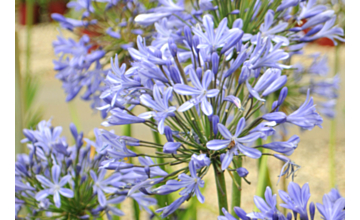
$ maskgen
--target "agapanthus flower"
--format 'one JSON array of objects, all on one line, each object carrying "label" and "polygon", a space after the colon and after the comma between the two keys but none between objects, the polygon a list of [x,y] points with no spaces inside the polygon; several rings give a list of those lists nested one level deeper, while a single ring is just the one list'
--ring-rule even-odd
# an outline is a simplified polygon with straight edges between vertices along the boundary
[{"label": "agapanthus flower", "polygon": [[202,154],[198,155],[194,154],[191,157],[191,161],[193,162],[196,169],[197,170],[203,168],[201,167],[209,166],[211,162],[209,158],[208,158],[206,154]]},{"label": "agapanthus flower", "polygon": [[287,178],[291,176],[292,176],[292,180],[294,180],[294,178],[296,171],[298,171],[299,168],[300,170],[300,166],[296,164],[288,158],[282,155],[276,154],[274,154],[274,158],[275,157],[280,160],[284,162],[286,162],[285,163],[282,168],[278,177],[279,177],[278,182],[279,182],[281,177],[283,176],[287,176],[285,177]]},{"label": "agapanthus flower", "polygon": [[75,27],[81,27],[95,24],[98,22],[95,20],[88,21],[82,20],[78,20],[70,18],[66,18],[62,15],[57,13],[53,13],[51,16],[52,19],[56,21],[60,22],[60,23],[63,28],[68,29],[72,31]]},{"label": "agapanthus flower", "polygon": [[335,111],[336,104],[336,100],[334,99],[332,99],[325,102],[318,102],[316,103],[317,107],[317,110],[320,114],[325,116],[329,118],[334,118],[336,114],[336,109]]},{"label": "agapanthus flower", "polygon": [[300,3],[301,11],[299,15],[297,16],[297,20],[299,23],[302,19],[306,19],[314,16],[326,10],[328,8],[324,5],[320,5],[316,4],[316,1],[318,0],[310,0],[306,2],[305,1]]},{"label": "agapanthus flower", "polygon": [[113,215],[118,216],[122,216],[126,214],[115,206],[115,205],[120,203],[125,200],[126,196],[118,196],[108,200],[104,206],[99,206],[91,211],[92,214],[96,216],[97,216],[103,211],[106,213],[107,219],[111,220]]},{"label": "agapanthus flower", "polygon": [[212,79],[213,73],[209,70],[206,71],[204,75],[201,84],[198,77],[194,71],[190,69],[189,73],[191,81],[195,88],[187,85],[181,84],[176,84],[174,87],[174,91],[179,94],[184,95],[190,95],[195,97],[181,105],[178,110],[180,112],[186,111],[196,105],[201,104],[201,108],[203,113],[207,115],[212,115],[213,109],[210,103],[207,98],[215,97],[219,93],[219,89],[208,89]]},{"label": "agapanthus flower", "polygon": [[152,24],[157,21],[172,14],[173,13],[177,13],[181,12],[185,10],[184,6],[184,2],[183,0],[179,1],[176,3],[173,2],[173,0],[159,0],[160,6],[152,9],[153,10],[150,11],[154,13],[141,14],[135,17],[135,22],[139,23],[139,24],[147,26]]},{"label": "agapanthus flower", "polygon": [[158,123],[158,130],[160,134],[164,134],[164,123],[167,117],[174,117],[176,108],[175,106],[169,106],[169,101],[171,100],[172,96],[173,89],[171,87],[165,90],[161,95],[160,89],[156,84],[153,89],[153,95],[154,101],[148,94],[144,94],[140,96],[140,102],[151,109],[156,110],[143,113],[137,117],[148,119],[152,117],[156,118],[155,119]]},{"label": "agapanthus flower", "polygon": [[162,212],[161,217],[163,218],[171,214],[177,210],[180,206],[183,203],[187,200],[189,196],[182,196],[174,201],[174,202],[167,206],[156,210],[155,212],[158,213]]},{"label": "agapanthus flower", "polygon": [[333,26],[335,22],[336,18],[337,17],[332,17],[331,19],[327,21],[324,25],[320,24],[316,26],[304,36],[299,39],[299,41],[306,42],[314,41],[315,40],[324,37],[331,39],[334,43],[336,46],[337,44],[336,39],[342,42],[344,41],[344,38],[340,37],[344,35],[343,29],[339,27],[335,27]]},{"label": "agapanthus flower", "polygon": [[324,195],[322,200],[323,204],[317,203],[317,208],[321,215],[324,220],[344,220],[345,218],[345,198],[340,198],[333,203],[332,203],[327,195]]},{"label": "agapanthus flower", "polygon": [[[274,16],[275,14],[273,10],[268,10],[265,16],[264,23],[262,24],[261,25],[259,29],[262,35],[264,36],[268,36],[273,42],[278,43],[282,43],[283,46],[288,46],[289,44],[289,40],[286,36],[281,36],[279,33],[283,32],[288,27],[288,23],[286,22],[281,21],[273,27],[272,27],[274,23]],[[254,42],[255,44],[257,40],[255,35],[251,40],[253,44]]]},{"label": "agapanthus flower", "polygon": [[57,165],[54,165],[51,170],[52,178],[53,181],[51,181],[45,177],[41,175],[36,175],[36,179],[46,188],[44,190],[40,191],[35,195],[35,200],[40,201],[49,196],[49,195],[53,195],[53,199],[56,207],[60,209],[61,203],[61,199],[60,194],[65,197],[70,198],[74,197],[74,192],[70,189],[69,188],[65,188],[64,185],[68,183],[72,176],[68,175],[64,176],[60,179],[61,168]]},{"label": "agapanthus flower", "polygon": [[117,190],[117,188],[111,186],[111,184],[120,180],[121,176],[116,174],[111,175],[111,176],[106,179],[105,180],[106,169],[102,169],[99,174],[98,177],[95,172],[91,170],[90,175],[94,182],[93,190],[96,192],[100,206],[104,207],[108,204],[107,203],[106,197],[104,193],[115,193]]},{"label": "agapanthus flower", "polygon": [[261,212],[254,212],[247,214],[247,216],[253,219],[273,219],[273,216],[276,215],[278,219],[283,219],[285,220],[285,216],[280,212],[277,210],[276,203],[277,205],[276,198],[276,193],[274,196],[270,187],[266,187],[265,194],[265,200],[262,198],[258,196],[254,196],[254,202],[256,206],[260,211]]},{"label": "agapanthus flower", "polygon": [[179,194],[184,197],[194,194],[201,203],[204,203],[205,199],[201,192],[200,191],[200,187],[204,187],[204,182],[201,178],[197,176],[197,172],[193,161],[192,160],[189,164],[189,166],[190,176],[184,173],[181,173],[178,177],[180,181],[174,180],[168,180],[166,184],[154,190],[153,192],[157,194],[159,193],[163,194],[167,192],[173,192],[183,188],[183,190],[181,190]]},{"label": "agapanthus flower", "polygon": [[288,122],[296,125],[304,129],[311,130],[313,127],[318,126],[321,128],[321,124],[323,121],[322,117],[316,112],[316,111],[312,96],[309,100],[310,90],[308,90],[307,95],[307,97],[305,101],[297,110],[290,114],[291,115],[286,116],[286,114],[282,112],[276,112],[268,113],[262,116],[262,118],[268,121],[274,121],[277,123],[281,123]]},{"label": "agapanthus flower", "polygon": [[200,44],[196,47],[202,49],[206,49],[208,53],[214,52],[218,48],[222,47],[221,53],[223,53],[233,46],[240,39],[242,35],[242,31],[236,28],[229,30],[227,28],[227,18],[224,18],[220,23],[215,33],[214,24],[212,18],[208,14],[203,17],[203,24],[205,28],[205,33],[201,30],[197,28],[192,28],[192,30],[200,39]]},{"label": "agapanthus flower", "polygon": [[299,143],[300,139],[297,135],[293,135],[288,141],[280,142],[273,142],[266,144],[262,145],[262,147],[270,149],[280,153],[282,153],[288,156],[290,156],[297,147],[298,143]]},{"label": "agapanthus flower", "polygon": [[261,133],[255,132],[245,136],[239,137],[245,126],[245,118],[241,118],[238,123],[236,127],[236,131],[233,136],[228,129],[223,125],[219,123],[218,128],[220,132],[224,138],[224,140],[213,140],[209,141],[206,145],[208,149],[213,150],[220,150],[230,146],[230,149],[226,153],[221,166],[222,170],[224,170],[228,167],[232,160],[235,153],[236,155],[238,150],[243,154],[249,157],[256,159],[261,156],[261,152],[257,149],[245,146],[244,143],[250,143],[259,138]]},{"label": "agapanthus flower", "polygon": [[310,197],[310,192],[308,183],[305,183],[302,188],[297,184],[293,182],[290,182],[288,186],[288,193],[285,192],[281,190],[279,190],[279,195],[281,199],[286,203],[284,204],[280,204],[280,206],[291,210],[299,214],[301,219],[308,219],[307,206],[308,201]]}]

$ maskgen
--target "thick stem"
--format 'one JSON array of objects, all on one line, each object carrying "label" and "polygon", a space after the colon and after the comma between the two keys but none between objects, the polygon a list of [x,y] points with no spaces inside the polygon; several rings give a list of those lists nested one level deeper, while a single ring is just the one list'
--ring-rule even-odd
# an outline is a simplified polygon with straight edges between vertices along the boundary
[{"label": "thick stem", "polygon": [[218,203],[219,215],[222,215],[222,208],[224,208],[228,211],[227,195],[226,191],[225,174],[216,164],[217,163],[213,163],[214,173],[216,182],[216,186],[218,199]]},{"label": "thick stem", "polygon": [[[232,190],[231,209],[231,214],[237,218],[237,216],[234,210],[234,207],[240,207],[241,201],[241,178],[239,175],[235,174],[233,180],[232,186]],[[235,168],[238,168],[242,166],[242,158],[240,157],[236,157],[232,160],[234,161]]]}]

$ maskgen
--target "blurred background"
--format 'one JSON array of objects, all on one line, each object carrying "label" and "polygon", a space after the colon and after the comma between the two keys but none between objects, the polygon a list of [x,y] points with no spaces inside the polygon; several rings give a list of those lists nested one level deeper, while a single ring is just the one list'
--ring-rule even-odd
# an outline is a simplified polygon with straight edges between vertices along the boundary
[{"label": "blurred background", "polygon": [[[65,102],[66,95],[61,87],[61,82],[55,78],[52,61],[55,57],[52,44],[59,32],[58,24],[51,21],[50,15],[55,12],[61,14],[74,12],[66,12],[66,0],[34,0],[30,1],[18,0],[15,3],[16,15],[15,19],[16,35],[16,74],[16,137],[15,144],[17,153],[24,152],[27,148],[19,143],[22,138],[22,128],[35,127],[40,120],[47,120],[51,118],[53,126],[63,126],[63,134],[70,139],[69,123],[73,122],[89,137],[93,136],[92,130],[96,127],[101,127],[102,120],[99,113],[93,112],[88,103],[78,98],[68,103]],[[329,76],[335,75],[335,67],[341,78],[336,118],[334,122],[324,117],[323,129],[316,127],[310,132],[304,132],[295,127],[291,128],[290,135],[296,134],[300,136],[301,141],[297,149],[290,158],[301,166],[294,180],[301,185],[308,182],[310,186],[311,197],[310,201],[321,202],[323,195],[329,192],[334,181],[341,194],[345,197],[345,43],[336,47],[325,38],[316,43],[308,45],[305,50],[306,54],[318,52],[327,55],[330,69]],[[253,196],[256,192],[257,176],[257,161],[247,158],[242,165],[250,171],[248,178],[252,185],[243,184],[242,195],[242,207],[246,212],[254,211]],[[199,203],[197,216],[200,220],[206,217],[213,219],[217,216],[217,200],[215,190],[215,183],[212,175],[208,175],[204,192],[206,200],[203,206]],[[276,160],[269,159],[268,164],[270,168],[270,176],[274,193],[283,188],[283,180],[276,185],[282,165]],[[152,133],[140,125],[133,127],[132,131],[135,137],[152,140]],[[330,176],[330,146],[331,142],[335,148],[335,165],[334,176]],[[66,31],[61,32],[66,38],[72,34]],[[226,176],[228,181],[228,191],[231,187],[230,176]],[[131,219],[131,215],[129,215],[121,219]],[[119,128],[115,128],[117,133],[121,132]]]}]

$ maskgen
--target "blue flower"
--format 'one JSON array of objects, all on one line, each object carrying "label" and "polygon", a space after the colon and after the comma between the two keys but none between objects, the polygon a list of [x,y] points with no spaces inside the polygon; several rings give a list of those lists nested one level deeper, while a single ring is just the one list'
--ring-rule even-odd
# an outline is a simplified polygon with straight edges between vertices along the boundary
[{"label": "blue flower", "polygon": [[323,115],[324,115],[329,118],[334,118],[336,114],[336,109],[335,111],[336,103],[336,99],[332,99],[325,102],[318,102],[316,103],[318,112]]},{"label": "blue flower", "polygon": [[224,170],[228,167],[232,160],[234,154],[237,154],[237,151],[239,151],[245,155],[252,158],[256,159],[261,157],[261,152],[254,148],[244,146],[243,143],[250,143],[254,141],[259,138],[260,138],[261,134],[257,132],[255,132],[239,138],[239,137],[245,126],[245,118],[241,118],[237,125],[235,134],[233,136],[230,132],[225,126],[219,123],[218,128],[220,132],[225,139],[223,140],[213,140],[209,141],[206,145],[208,149],[213,150],[220,150],[225,148],[230,145],[230,149],[227,151],[222,163],[221,169]]},{"label": "blue flower", "polygon": [[184,203],[188,198],[188,196],[182,196],[174,201],[174,202],[167,206],[156,210],[155,212],[158,213],[162,212],[161,217],[163,218],[171,214],[177,210],[183,202]]},{"label": "blue flower", "polygon": [[208,54],[215,53],[217,49],[222,47],[221,53],[225,52],[236,44],[241,38],[243,33],[240,29],[236,28],[228,30],[227,25],[227,18],[225,18],[219,23],[218,27],[215,32],[214,28],[214,24],[212,19],[210,15],[203,15],[203,24],[205,29],[205,33],[201,30],[199,28],[193,27],[192,30],[200,39],[201,43],[196,47],[199,48],[206,49]]},{"label": "blue flower", "polygon": [[215,97],[219,93],[219,89],[213,89],[207,90],[210,84],[213,76],[213,73],[209,70],[206,71],[204,75],[201,84],[198,77],[192,68],[189,73],[191,81],[195,88],[187,85],[181,84],[176,84],[174,87],[175,92],[182,95],[188,95],[197,96],[181,105],[178,110],[179,112],[183,112],[187,110],[196,105],[201,103],[201,107],[202,111],[205,115],[212,115],[213,109],[210,103],[207,98]]},{"label": "blue flower", "polygon": [[278,12],[279,11],[283,11],[283,10],[288,8],[291,7],[297,6],[300,2],[302,0],[282,0],[281,4],[278,7],[276,11]]},{"label": "blue flower", "polygon": [[146,26],[150,25],[164,17],[166,17],[172,14],[173,13],[179,13],[185,10],[184,3],[184,1],[177,1],[177,3],[174,3],[173,0],[159,0],[160,6],[155,8],[148,10],[154,13],[140,14],[135,17],[135,22],[140,24]]},{"label": "blue flower", "polygon": [[310,1],[300,3],[301,10],[300,14],[296,18],[299,23],[302,19],[307,19],[311,17],[315,16],[320,13],[326,10],[328,8],[324,5],[322,5],[316,4],[316,1],[318,0],[308,0]]},{"label": "blue flower", "polygon": [[46,188],[35,195],[35,200],[40,201],[49,196],[49,195],[53,195],[54,202],[56,207],[60,209],[61,203],[60,193],[63,197],[72,198],[74,195],[73,191],[70,189],[62,187],[69,182],[72,176],[68,175],[64,176],[60,179],[61,168],[57,165],[54,165],[51,170],[52,178],[53,182],[52,182],[43,176],[41,175],[36,175],[36,179]]},{"label": "blue flower", "polygon": [[300,138],[296,135],[293,135],[288,141],[282,142],[274,142],[262,145],[262,147],[270,149],[280,153],[282,153],[288,156],[290,156],[297,147],[298,143],[300,142]]},{"label": "blue flower", "polygon": [[98,23],[97,22],[96,20],[87,21],[83,20],[77,20],[69,18],[65,18],[63,15],[56,13],[52,13],[51,16],[52,19],[59,22],[62,27],[71,31],[76,27],[82,27],[94,24]]},{"label": "blue flower", "polygon": [[104,192],[107,193],[115,193],[118,189],[109,185],[120,180],[122,176],[118,174],[120,173],[116,173],[112,175],[106,179],[104,179],[106,173],[106,169],[100,169],[99,175],[97,176],[95,172],[92,170],[90,170],[90,175],[94,182],[93,189],[94,193],[96,193],[98,198],[98,201],[101,207],[105,207],[107,204],[106,196],[105,196]]},{"label": "blue flower", "polygon": [[304,129],[311,130],[313,127],[318,126],[321,128],[321,124],[323,121],[322,117],[316,112],[315,106],[313,102],[313,98],[312,97],[309,99],[310,90],[308,90],[306,100],[297,110],[286,117],[286,121],[290,123],[294,124]]},{"label": "blue flower", "polygon": [[140,102],[144,105],[155,111],[151,111],[140,114],[138,117],[142,118],[147,119],[154,117],[155,119],[158,123],[158,130],[160,134],[164,134],[164,124],[167,117],[174,117],[175,115],[176,107],[172,106],[169,107],[169,102],[171,101],[172,97],[172,93],[173,89],[171,87],[167,88],[163,93],[161,98],[161,95],[160,88],[156,85],[154,85],[153,90],[153,95],[154,101],[149,95],[145,94],[144,94],[140,96]]},{"label": "blue flower", "polygon": [[154,193],[164,195],[178,190],[183,188],[185,189],[181,190],[179,194],[184,197],[188,197],[194,193],[198,199],[200,203],[204,203],[205,199],[203,195],[201,194],[199,186],[200,187],[204,187],[204,181],[199,177],[197,175],[196,169],[193,161],[189,161],[189,166],[190,176],[184,173],[181,173],[177,178],[181,181],[173,180],[168,180],[165,185],[153,190]]},{"label": "blue flower", "polygon": [[308,219],[307,208],[307,204],[310,197],[310,192],[308,183],[305,183],[301,189],[297,183],[291,182],[290,182],[288,186],[288,193],[285,192],[281,190],[279,190],[279,195],[281,199],[285,202],[285,204],[281,204],[279,205],[283,207],[291,210],[299,214],[301,219],[307,220]]},{"label": "blue flower", "polygon": [[[281,72],[280,69],[275,69],[271,68],[267,70],[266,70],[264,74],[260,77],[253,89],[247,79],[246,81],[246,85],[250,93],[250,97],[254,97],[260,101],[265,101],[265,99],[261,98],[261,97],[265,97],[283,87],[287,81],[287,76],[285,75],[281,76]],[[264,92],[262,94],[260,98],[259,92],[263,91]]]},{"label": "blue flower", "polygon": [[75,11],[79,11],[85,9],[85,11],[82,16],[85,17],[87,17],[91,14],[89,13],[94,13],[94,9],[92,5],[91,4],[91,0],[78,0],[76,1],[72,1],[68,3],[67,2],[67,7],[70,8],[74,8]]},{"label": "blue flower", "polygon": [[254,212],[247,214],[248,217],[256,219],[273,219],[274,214],[275,215],[280,219],[285,219],[285,216],[277,210],[276,205],[276,194],[273,195],[270,187],[266,187],[265,196],[266,201],[265,203],[264,199],[258,196],[254,196],[254,202],[256,206],[260,211],[261,212]]},{"label": "blue flower", "polygon": [[114,197],[108,200],[105,206],[99,206],[92,210],[91,209],[91,214],[97,216],[103,211],[104,211],[107,217],[107,219],[111,220],[113,215],[118,216],[122,216],[126,214],[119,209],[112,205],[118,204],[122,202],[126,199],[126,196],[116,196],[118,197]]},{"label": "blue flower", "polygon": [[241,177],[246,177],[249,173],[247,169],[243,167],[240,167],[236,169],[237,174]]},{"label": "blue flower", "polygon": [[344,220],[345,218],[345,198],[339,197],[336,201],[332,201],[330,196],[328,195],[324,195],[322,200],[323,204],[317,203],[317,208],[321,215],[324,220]]},{"label": "blue flower", "polygon": [[[288,38],[284,36],[278,35],[276,34],[283,32],[288,27],[288,23],[286,22],[280,21],[277,25],[273,26],[274,24],[274,16],[275,14],[273,10],[268,10],[265,16],[265,19],[263,24],[261,24],[260,29],[259,29],[262,35],[262,36],[266,36],[270,38],[273,42],[278,43],[282,43],[283,46],[288,46],[289,44],[289,40]],[[252,36],[251,42],[256,44],[256,36]]]},{"label": "blue flower", "polygon": [[201,169],[202,167],[209,166],[211,162],[209,158],[205,155],[207,154],[202,154],[198,155],[194,154],[191,157],[191,161],[193,162],[196,169],[197,170]]},{"label": "blue flower", "polygon": [[279,182],[281,177],[285,175],[286,175],[286,179],[287,178],[292,175],[292,180],[294,180],[294,177],[297,170],[301,168],[300,166],[296,164],[288,158],[282,155],[276,154],[274,154],[274,158],[275,157],[280,160],[284,162],[286,162],[285,163],[282,168],[278,177],[279,177],[278,182]]},{"label": "blue flower", "polygon": [[334,16],[323,25],[321,24],[317,25],[304,36],[300,38],[299,37],[299,41],[306,42],[310,42],[320,38],[326,37],[333,41],[334,44],[337,45],[337,42],[334,40],[336,39],[342,42],[344,42],[344,38],[340,37],[344,35],[344,32],[342,28],[333,26],[336,20],[336,16]]},{"label": "blue flower", "polygon": [[326,76],[327,75],[329,71],[328,60],[327,56],[318,56],[320,57],[315,57],[311,65],[308,69],[307,72],[311,74],[322,76]]},{"label": "blue flower", "polygon": [[[340,79],[339,75],[337,75],[332,78],[328,78],[324,80],[316,82],[311,81],[310,84],[310,90],[311,94],[315,94],[326,98],[329,99],[333,99],[338,97],[338,93],[340,81]],[[303,87],[301,91],[303,92],[302,90],[306,88],[304,88]]]},{"label": "blue flower", "polygon": [[[251,220],[247,215],[247,214],[244,210],[239,207],[234,207],[234,211],[237,216],[238,217],[242,220]],[[236,218],[229,213],[225,208],[222,208],[222,211],[225,216],[218,216],[218,220],[235,220],[238,218]]]},{"label": "blue flower", "polygon": [[110,110],[111,115],[106,119],[108,120],[102,123],[103,126],[120,125],[130,124],[137,123],[144,123],[146,120],[133,115],[128,114],[126,110],[122,110],[118,108],[113,108],[115,109]]}]

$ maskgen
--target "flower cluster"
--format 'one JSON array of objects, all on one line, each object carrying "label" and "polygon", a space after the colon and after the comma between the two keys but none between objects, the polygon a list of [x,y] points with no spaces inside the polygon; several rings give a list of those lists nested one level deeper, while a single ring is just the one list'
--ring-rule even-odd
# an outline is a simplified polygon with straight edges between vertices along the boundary
[{"label": "flower cluster", "polygon": [[[108,126],[142,123],[154,131],[165,135],[168,142],[153,157],[170,158],[164,163],[170,165],[186,163],[187,167],[177,170],[159,182],[155,179],[143,182],[133,188],[138,190],[145,185],[149,194],[163,195],[179,191],[181,197],[169,205],[158,210],[164,218],[173,212],[194,194],[201,203],[205,201],[199,189],[204,185],[202,179],[212,165],[216,173],[221,173],[225,170],[237,171],[240,167],[232,167],[231,163],[243,157],[257,159],[263,156],[271,156],[286,162],[279,176],[293,175],[299,166],[281,154],[290,156],[298,146],[299,137],[295,135],[287,141],[275,142],[254,146],[255,141],[273,136],[276,132],[275,127],[284,124],[293,124],[309,131],[316,126],[321,127],[322,119],[316,110],[311,93],[314,89],[308,88],[306,100],[296,111],[285,113],[281,110],[288,93],[287,82],[292,67],[285,62],[294,54],[298,53],[306,43],[323,36],[325,30],[334,30],[324,35],[341,40],[342,30],[333,26],[334,17],[332,12],[323,7],[316,11],[306,14],[313,7],[314,1],[303,4],[299,13],[289,14],[290,9],[298,4],[291,1],[284,1],[274,9],[259,14],[265,8],[265,4],[254,5],[254,10],[247,10],[245,14],[233,12],[231,16],[223,16],[220,10],[210,14],[194,12],[193,16],[186,16],[186,11],[180,3],[175,4],[170,1],[162,1],[161,6],[153,9],[151,13],[137,16],[134,20],[146,26],[155,22],[157,33],[149,47],[142,37],[137,37],[137,49],[130,48],[129,52],[133,60],[129,69],[124,66],[112,65],[112,72],[105,79],[108,88],[102,93],[101,98],[111,100],[111,104],[100,107],[111,113],[103,125]],[[293,27],[301,16],[305,16],[309,20],[305,28],[313,28],[304,36],[303,27]],[[107,165],[113,170],[121,157],[112,156],[113,152],[106,152],[115,161]],[[137,106],[146,107],[146,112],[136,115],[131,110]],[[282,154],[262,153],[261,148],[266,148]],[[150,182],[154,182],[164,185],[154,187]],[[173,24],[177,17],[181,20],[180,24]],[[260,25],[260,30],[254,29],[256,23]],[[202,158],[201,162],[196,162],[195,158]],[[160,147],[154,142],[153,147]]]},{"label": "flower cluster", "polygon": [[[272,194],[270,187],[267,187],[264,195],[265,199],[254,195],[254,203],[260,212],[255,212],[247,213],[239,207],[234,207],[234,211],[237,216],[238,217],[243,220],[262,219],[283,220],[297,219],[304,220],[314,220],[316,208],[320,214],[322,219],[327,220],[345,220],[345,198],[341,196],[337,189],[333,189],[327,194],[323,195],[323,204],[318,203],[315,205],[312,201],[308,207],[308,202],[310,198],[310,191],[308,183],[304,184],[302,188],[296,183],[290,182],[288,186],[288,193],[287,193],[279,189],[279,195],[283,202],[280,206],[290,211],[286,214],[281,212],[277,209],[277,205],[276,194]],[[219,216],[217,220],[233,220],[237,219],[224,208],[222,208],[223,216]]]},{"label": "flower cluster", "polygon": [[[56,76],[63,84],[63,88],[67,96],[65,101],[70,101],[76,97],[83,87],[86,88],[84,93],[80,96],[83,100],[91,102],[91,107],[96,110],[96,108],[106,103],[106,100],[101,100],[99,96],[104,89],[104,80],[108,73],[106,66],[109,62],[109,58],[117,53],[121,62],[129,62],[129,56],[127,49],[133,45],[137,35],[145,33],[150,29],[145,28],[141,28],[133,22],[135,16],[144,11],[144,6],[141,2],[134,0],[109,1],[87,0],[76,0],[68,2],[67,7],[74,10],[82,13],[79,20],[68,18],[56,13],[52,14],[52,18],[59,23],[61,27],[76,34],[80,39],[65,38],[61,33],[53,43],[54,52],[59,57],[54,62],[54,68],[57,72]],[[102,111],[102,117],[106,117],[106,112]]]},{"label": "flower cluster", "polygon": [[[21,154],[17,156],[17,160],[15,164],[15,218],[25,217],[19,214],[20,209],[31,210],[27,214],[35,218],[45,215],[54,218],[63,218],[92,219],[106,214],[110,220],[112,215],[121,216],[125,214],[116,206],[127,198],[127,194],[132,185],[141,180],[147,179],[146,169],[140,168],[136,168],[133,173],[109,172],[105,169],[101,169],[102,164],[107,161],[104,155],[100,153],[94,155],[94,150],[89,146],[103,147],[116,142],[120,145],[120,140],[116,139],[107,139],[108,135],[102,136],[99,130],[95,130],[96,138],[96,143],[83,137],[83,132],[79,133],[73,124],[70,125],[70,129],[76,143],[72,146],[67,143],[64,137],[60,137],[62,129],[61,127],[52,127],[50,121],[41,121],[38,125],[36,130],[32,130],[24,129],[25,138],[22,143],[27,143],[29,154]],[[129,196],[136,201],[140,207],[150,212],[148,207],[157,203],[155,199],[148,196],[141,192],[137,192]],[[143,158],[143,163],[149,165],[154,164],[150,158]],[[155,166],[150,169],[155,170],[163,175],[167,174],[159,168]],[[84,140],[88,143],[84,145]]]},{"label": "flower cluster", "polygon": [[[332,100],[337,97],[338,77],[301,85],[297,81],[304,73],[323,77],[328,70],[324,57],[314,56],[314,63],[308,69],[300,65],[291,65],[290,58],[303,54],[303,47],[308,43],[324,37],[331,39],[336,44],[336,40],[343,41],[343,29],[334,25],[336,18],[333,11],[313,0],[286,0],[278,1],[262,0],[252,1],[226,0],[215,6],[216,1],[198,1],[187,8],[184,1],[161,0],[156,7],[145,10],[137,1],[120,1],[106,1],[105,14],[113,15],[109,10],[121,8],[120,16],[130,16],[110,22],[115,25],[94,36],[83,35],[78,42],[60,37],[54,44],[55,52],[62,56],[55,63],[69,100],[75,97],[84,85],[87,89],[82,98],[94,101],[93,107],[102,111],[103,116],[109,115],[101,125],[112,126],[142,124],[158,135],[165,135],[167,141],[164,145],[127,136],[120,136],[105,130],[95,130],[96,142],[89,142],[97,151],[96,161],[98,168],[88,172],[91,178],[84,178],[92,187],[91,196],[96,195],[93,206],[82,208],[94,215],[110,211],[120,214],[111,204],[121,202],[126,196],[135,199],[141,207],[152,213],[148,206],[156,202],[144,196],[153,195],[160,196],[178,192],[178,199],[155,211],[165,217],[173,213],[186,201],[195,195],[200,203],[206,202],[201,190],[205,183],[203,179],[212,166],[217,182],[218,197],[227,197],[221,191],[224,186],[219,179],[223,179],[225,170],[233,176],[244,178],[249,174],[246,168],[238,165],[245,157],[256,159],[269,156],[285,163],[278,176],[293,176],[300,167],[288,158],[298,146],[300,138],[295,134],[286,141],[275,141],[279,129],[291,124],[307,130],[321,126],[323,120],[315,106],[312,95],[318,95]],[[55,155],[45,164],[53,173],[59,170],[65,175],[52,176],[52,182],[47,174],[39,183],[43,190],[38,198],[44,199],[52,194],[56,207],[61,204],[59,196],[79,198],[68,190],[78,186],[80,179],[79,152],[75,153],[73,184],[66,175],[71,175],[71,165],[65,169],[68,146],[57,144],[58,131],[54,129],[43,138],[29,135],[41,131],[40,127],[36,132],[25,131],[33,149],[38,149],[46,155]],[[82,20],[78,21],[57,15],[52,15],[65,28],[72,30],[79,28],[96,27],[97,22],[103,22],[96,16],[99,9],[92,6],[92,1],[78,1],[69,3],[69,7],[83,10]],[[304,187],[300,204],[296,204],[292,199],[298,195],[279,193],[288,208],[301,215],[301,219],[307,219],[306,205],[308,188]],[[273,216],[277,211],[272,193],[269,188],[266,193],[268,208],[257,198],[263,212],[250,214],[250,218],[286,219],[283,215]],[[306,93],[306,100],[299,106],[291,101],[299,93]],[[138,147],[156,148],[156,152],[152,154],[139,154]],[[328,107],[331,103],[327,102],[322,105],[322,112],[329,117],[333,116]],[[140,25],[144,30],[154,28],[150,36],[136,29],[134,25]],[[111,68],[105,69],[101,61],[111,56]],[[326,202],[326,207],[317,206],[322,215],[329,215]],[[111,170],[112,176],[104,180],[106,170]],[[76,142],[82,143],[76,132],[72,129]],[[109,45],[103,39],[104,32],[109,38]],[[141,114],[135,114],[133,109],[142,110]],[[128,44],[136,39],[136,45]],[[159,158],[159,163],[150,158]],[[167,166],[166,171],[158,166]],[[123,37],[131,31],[133,35]],[[25,178],[22,183],[30,182]],[[299,188],[292,184],[295,191]]]}]

